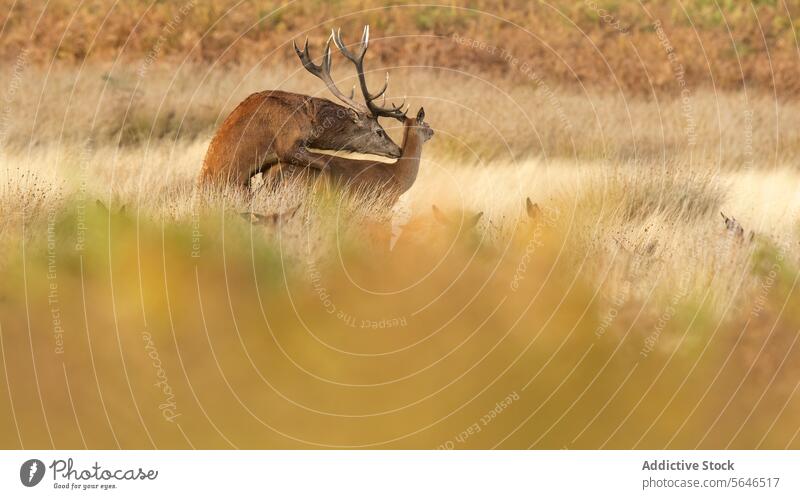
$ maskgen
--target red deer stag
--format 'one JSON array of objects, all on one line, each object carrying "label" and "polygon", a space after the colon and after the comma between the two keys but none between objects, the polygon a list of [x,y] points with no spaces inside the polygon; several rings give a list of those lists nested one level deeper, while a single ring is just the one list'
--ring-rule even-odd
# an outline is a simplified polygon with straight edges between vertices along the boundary
[{"label": "red deer stag", "polygon": [[[435,134],[428,124],[424,122],[425,113],[422,107],[415,118],[404,117],[404,134],[401,157],[394,163],[364,160],[357,160],[335,157],[320,166],[316,164],[309,171],[313,176],[322,175],[336,186],[367,191],[377,190],[386,196],[387,202],[394,204],[401,195],[412,187],[418,174],[423,144]],[[285,176],[297,174],[297,167],[282,164],[270,170],[268,182],[273,183]]]},{"label": "red deer stag", "polygon": [[[225,181],[247,188],[251,177],[279,163],[317,167],[327,164],[333,156],[312,152],[308,148],[365,153],[394,158],[401,156],[401,150],[389,137],[378,122],[378,117],[390,117],[403,121],[405,114],[401,106],[383,107],[376,105],[375,100],[384,95],[388,86],[388,72],[383,88],[374,94],[368,91],[363,70],[363,61],[369,42],[369,25],[363,31],[360,54],[351,54],[342,43],[340,34],[332,33],[327,41],[321,65],[313,63],[309,54],[307,38],[302,52],[295,43],[294,48],[305,69],[322,80],[333,94],[349,107],[343,106],[322,98],[274,90],[252,94],[236,107],[222,124],[209,145],[199,179],[201,184]],[[331,40],[335,41],[341,52],[356,65],[364,104],[346,96],[336,87],[331,76]]]}]

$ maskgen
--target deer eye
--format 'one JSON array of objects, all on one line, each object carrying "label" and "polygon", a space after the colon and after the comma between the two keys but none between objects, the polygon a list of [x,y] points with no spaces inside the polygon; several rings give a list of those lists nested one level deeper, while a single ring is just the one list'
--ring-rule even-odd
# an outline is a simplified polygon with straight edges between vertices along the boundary
[{"label": "deer eye", "polygon": [[376,132],[375,132],[378,136],[382,138],[386,136],[385,135],[384,131],[379,129],[380,130],[376,130]]}]

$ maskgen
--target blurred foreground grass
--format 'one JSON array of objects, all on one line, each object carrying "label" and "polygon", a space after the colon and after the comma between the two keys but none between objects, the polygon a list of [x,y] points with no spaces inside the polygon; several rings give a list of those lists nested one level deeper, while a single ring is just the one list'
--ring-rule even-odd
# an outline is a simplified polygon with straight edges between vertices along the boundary
[{"label": "blurred foreground grass", "polygon": [[[793,258],[766,242],[755,242],[753,263],[734,271],[757,278],[762,286],[749,304],[716,314],[707,307],[708,290],[695,294],[671,285],[644,298],[617,290],[609,297],[601,280],[586,280],[586,268],[565,250],[569,235],[543,220],[519,220],[500,241],[487,242],[479,235],[440,230],[437,237],[401,235],[393,252],[378,243],[384,236],[362,226],[354,237],[338,213],[304,209],[291,230],[251,226],[236,215],[213,210],[183,222],[165,223],[73,203],[33,237],[23,237],[7,259],[0,282],[0,318],[4,393],[0,398],[0,444],[4,448],[270,448],[321,447],[466,448],[797,447],[799,299]],[[322,242],[310,229],[323,222],[338,236]],[[291,236],[305,251],[286,251]]]}]

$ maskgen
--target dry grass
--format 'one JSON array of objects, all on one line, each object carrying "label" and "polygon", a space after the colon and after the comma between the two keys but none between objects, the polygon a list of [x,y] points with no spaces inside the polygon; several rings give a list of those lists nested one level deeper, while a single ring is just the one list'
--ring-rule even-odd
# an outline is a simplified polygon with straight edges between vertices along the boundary
[{"label": "dry grass", "polygon": [[[639,164],[533,159],[508,164],[464,165],[442,156],[424,157],[418,181],[393,212],[388,214],[379,197],[359,195],[330,198],[300,183],[286,185],[276,192],[260,191],[256,180],[253,196],[229,189],[198,191],[194,181],[208,141],[158,141],[147,146],[145,154],[141,149],[105,145],[88,150],[56,144],[34,148],[31,153],[7,156],[2,159],[4,189],[0,203],[6,242],[13,242],[24,219],[30,237],[45,235],[39,229],[55,216],[75,210],[76,205],[92,207],[97,199],[112,207],[125,206],[134,216],[184,225],[198,219],[232,216],[242,212],[275,213],[302,204],[300,215],[293,221],[295,232],[314,232],[330,242],[345,233],[359,235],[363,224],[388,224],[392,217],[408,225],[406,238],[429,239],[444,228],[435,223],[430,206],[435,205],[455,214],[483,212],[479,236],[489,244],[501,247],[518,232],[520,220],[524,221],[523,200],[529,196],[544,207],[558,229],[570,235],[567,255],[581,265],[591,262],[589,274],[600,280],[618,264],[629,269],[631,258],[650,270],[636,279],[641,290],[674,286],[674,280],[690,273],[692,289],[704,290],[713,284],[714,302],[728,302],[754,286],[741,283],[741,273],[756,246],[734,242],[725,233],[720,211],[736,217],[745,228],[771,244],[797,251],[800,174],[788,168],[770,170],[712,173],[681,166],[655,171]],[[330,217],[318,220],[312,229],[308,224],[309,215],[331,212]],[[618,283],[630,280],[631,275],[615,273]]]},{"label": "dry grass", "polygon": [[[673,163],[705,169],[773,168],[783,166],[797,157],[800,142],[793,131],[800,127],[800,106],[793,102],[782,102],[763,95],[703,92],[692,96],[689,109],[679,99],[655,100],[601,92],[578,93],[547,87],[523,85],[508,79],[485,80],[476,75],[445,73],[428,68],[393,69],[389,98],[398,99],[405,94],[413,107],[424,106],[438,137],[427,147],[427,154],[477,165],[498,162],[513,162],[533,156],[640,163],[650,168],[669,169]],[[0,88],[25,88],[1,103],[0,142],[13,151],[54,142],[87,144],[88,148],[110,144],[143,148],[146,160],[149,144],[167,140],[207,139],[229,111],[250,93],[271,88],[331,97],[320,82],[297,66],[246,70],[187,65],[180,68],[154,66],[143,79],[125,66],[56,67],[50,72],[30,67],[16,77],[0,78]],[[353,83],[350,68],[339,73],[343,88]],[[401,135],[398,123],[385,123],[395,137]],[[373,78],[383,77],[382,67],[374,66]]]},{"label": "dry grass", "polygon": [[[448,443],[507,396],[518,396],[511,408],[458,447],[796,447],[797,337],[800,177],[796,169],[795,104],[733,94],[694,96],[695,146],[689,145],[680,103],[558,91],[552,95],[502,80],[513,99],[492,101],[479,81],[453,76],[397,72],[395,84],[425,108],[437,134],[424,153],[419,180],[393,213],[386,213],[379,196],[316,192],[291,184],[276,192],[197,191],[194,182],[214,124],[249,91],[266,86],[313,92],[320,87],[306,75],[234,71],[203,73],[195,66],[175,72],[154,68],[138,88],[134,74],[94,67],[25,73],[2,127],[5,146],[0,154],[0,344],[4,367],[0,376],[12,395],[0,399],[0,444],[5,447],[434,447]],[[433,203],[452,216],[485,212],[474,231],[439,225],[430,212]],[[280,227],[253,226],[239,212],[278,213],[301,204],[299,214]],[[743,240],[725,231],[718,211],[737,218],[747,231]],[[531,221],[522,207],[526,196],[540,204],[542,216]],[[405,220],[393,250],[387,249],[391,220]],[[175,402],[179,417],[166,421],[162,404]],[[166,372],[170,394],[153,384]],[[564,131],[563,115],[575,125]]]},{"label": "dry grass", "polygon": [[[735,272],[716,273],[721,261],[732,257],[731,269],[745,267],[749,248],[718,250],[721,224],[719,211],[725,211],[774,244],[794,248],[797,229],[797,174],[789,162],[797,155],[794,131],[799,125],[794,103],[774,106],[766,97],[743,99],[741,94],[701,95],[693,101],[694,145],[690,145],[680,101],[650,102],[637,98],[626,100],[607,94],[547,94],[507,82],[508,100],[503,104],[483,98],[486,84],[468,77],[397,72],[392,85],[409,90],[412,103],[425,106],[438,135],[426,148],[420,179],[395,212],[398,220],[412,219],[408,229],[421,224],[412,217],[430,218],[431,204],[456,212],[483,212],[482,237],[496,245],[512,236],[522,212],[522,201],[528,196],[559,213],[559,226],[574,236],[570,243],[582,255],[592,254],[598,277],[609,271],[598,262],[619,262],[622,255],[646,255],[653,283],[690,271],[694,288],[704,289],[712,280],[723,302],[738,293],[739,285],[715,282],[726,276],[738,280]],[[288,185],[276,194],[260,192],[251,197],[235,191],[196,192],[195,181],[211,132],[227,111],[246,95],[264,86],[313,93],[321,90],[316,80],[291,68],[268,73],[227,71],[206,73],[199,81],[186,75],[202,73],[192,65],[175,72],[155,68],[143,79],[122,70],[110,71],[96,67],[25,73],[26,90],[9,103],[4,132],[5,152],[0,158],[3,186],[0,209],[6,234],[22,220],[35,227],[79,204],[91,205],[97,198],[113,206],[125,205],[138,216],[179,223],[223,212],[279,212],[302,203],[304,216],[331,202],[361,215],[355,219],[382,223],[389,219],[373,196],[324,201],[297,185]],[[583,126],[564,129],[563,117]],[[421,223],[429,237],[435,223]],[[641,279],[643,290],[653,284]]]},{"label": "dry grass", "polygon": [[[85,202],[55,167],[42,176],[44,185],[66,185],[27,218],[24,240],[15,214],[23,205],[4,198],[6,278],[0,285],[4,361],[19,425],[3,409],[3,446],[14,447],[407,447],[444,446],[507,396],[520,401],[473,439],[456,443],[455,447],[613,447],[795,447],[795,409],[797,295],[792,286],[797,277],[797,173],[781,170],[750,177],[732,173],[720,178],[671,171],[657,202],[643,197],[659,183],[652,178],[638,191],[643,174],[637,167],[533,160],[476,172],[475,167],[423,161],[424,173],[406,201],[412,216],[393,251],[387,251],[377,199],[312,196],[293,185],[271,197],[257,195],[250,200],[227,190],[196,194],[190,186],[204,143],[154,146],[146,164],[164,177],[124,170],[109,190],[108,150],[98,148],[90,164]],[[303,201],[302,213],[280,228],[253,227],[235,213],[240,210],[280,210]],[[434,201],[449,213],[486,211],[474,233],[465,235],[438,225],[429,212]],[[747,228],[762,229],[757,220],[772,220],[751,244],[726,234],[716,210],[738,215]],[[543,218],[529,221],[521,210],[525,194],[540,202]],[[112,213],[94,207],[93,198],[107,199]],[[165,376],[169,394],[160,389],[158,376]],[[770,219],[782,209],[793,218]],[[769,202],[771,196],[785,201],[780,209]],[[135,151],[123,151],[118,159],[130,160]],[[30,393],[43,393],[43,408]],[[171,402],[178,416],[162,411]],[[76,247],[82,225],[85,245]]]}]

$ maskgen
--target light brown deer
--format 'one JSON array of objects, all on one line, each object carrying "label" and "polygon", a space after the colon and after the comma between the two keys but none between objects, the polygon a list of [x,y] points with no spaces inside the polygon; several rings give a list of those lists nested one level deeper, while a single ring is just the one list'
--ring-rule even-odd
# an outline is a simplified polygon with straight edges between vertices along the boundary
[{"label": "light brown deer", "polygon": [[533,203],[529,197],[527,197],[525,203],[526,212],[529,219],[536,220],[541,216],[542,212],[541,208],[539,207],[538,203]]},{"label": "light brown deer", "polygon": [[[394,158],[400,157],[401,150],[389,137],[378,122],[379,116],[404,120],[403,106],[380,107],[374,101],[384,95],[388,86],[388,72],[383,89],[373,94],[368,90],[363,69],[363,61],[369,42],[369,25],[363,31],[360,54],[355,55],[348,51],[339,33],[332,33],[327,42],[321,65],[313,63],[309,54],[307,39],[302,52],[295,43],[294,48],[303,65],[308,71],[322,80],[333,94],[348,107],[336,104],[326,99],[275,90],[252,94],[236,107],[224,121],[212,139],[205,157],[199,180],[200,184],[227,182],[248,188],[251,177],[279,163],[322,168],[333,156],[310,152],[308,148],[365,153]],[[331,53],[330,46],[332,39],[345,56],[356,65],[361,89],[365,103],[354,100],[354,91],[348,98],[337,88],[331,77]]]},{"label": "light brown deer", "polygon": [[435,134],[428,124],[424,122],[425,113],[422,107],[415,118],[404,118],[404,134],[401,157],[393,163],[332,157],[322,165],[312,164],[313,169],[303,171],[294,166],[281,164],[271,170],[266,182],[272,184],[300,174],[309,174],[313,177],[321,176],[332,185],[340,188],[379,192],[389,204],[394,204],[400,196],[411,188],[417,178],[423,145]]},{"label": "light brown deer", "polygon": [[301,204],[300,204],[283,212],[277,212],[269,214],[262,214],[254,212],[241,212],[240,216],[247,221],[254,225],[269,227],[279,227],[289,222],[299,210]]},{"label": "light brown deer", "polygon": [[476,227],[483,215],[483,212],[458,219],[451,218],[439,209],[436,205],[432,205],[432,212],[435,220],[441,225],[455,232],[461,233],[463,231],[465,234]]}]

